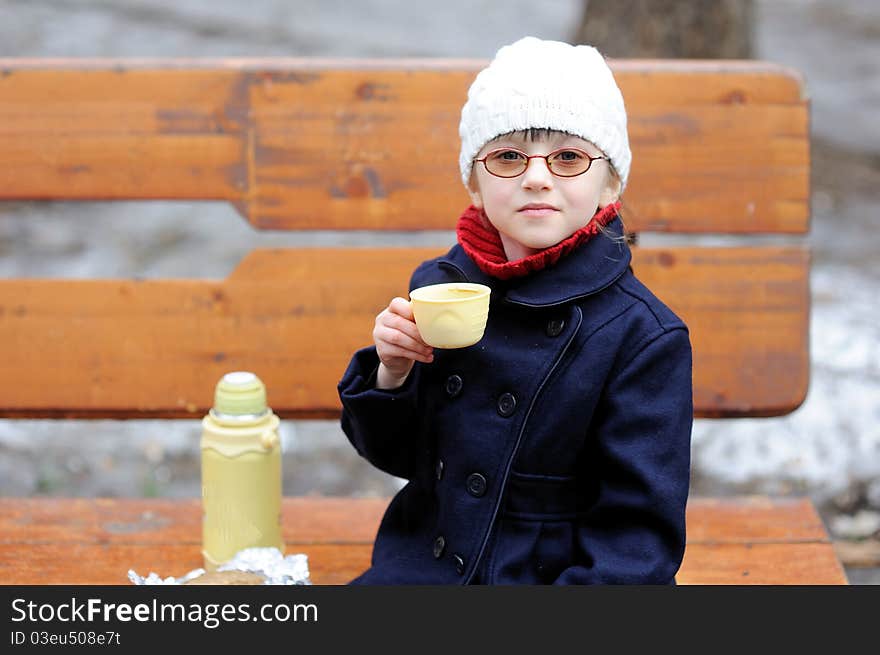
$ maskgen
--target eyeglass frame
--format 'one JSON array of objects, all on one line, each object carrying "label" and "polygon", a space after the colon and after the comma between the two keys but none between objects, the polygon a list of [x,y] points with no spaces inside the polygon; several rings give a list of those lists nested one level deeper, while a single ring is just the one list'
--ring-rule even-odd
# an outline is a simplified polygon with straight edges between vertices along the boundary
[{"label": "eyeglass frame", "polygon": [[[593,161],[600,160],[610,161],[609,157],[605,156],[593,156],[581,148],[573,147],[565,147],[559,148],[545,155],[529,155],[525,152],[515,147],[500,147],[487,152],[482,158],[475,158],[471,161],[483,163],[485,169],[489,174],[502,179],[514,179],[526,173],[531,160],[537,158],[544,159],[548,170],[552,175],[562,178],[573,178],[587,173],[591,168]],[[502,151],[512,151],[524,156],[526,160],[524,169],[515,175],[506,176],[497,174],[489,170],[486,161],[493,153],[501,152]],[[585,170],[571,175],[563,175],[554,171],[549,162],[549,158],[554,155],[565,151],[574,151],[582,154],[587,158],[589,162]]]}]

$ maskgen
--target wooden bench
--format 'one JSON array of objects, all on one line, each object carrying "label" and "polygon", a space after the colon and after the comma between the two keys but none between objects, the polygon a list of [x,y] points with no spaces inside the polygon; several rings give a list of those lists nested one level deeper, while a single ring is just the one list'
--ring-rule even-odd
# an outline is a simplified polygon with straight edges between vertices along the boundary
[{"label": "wooden bench", "polygon": [[[468,85],[484,62],[464,60],[0,60],[0,199],[196,199],[229,201],[256,230],[449,230],[468,199],[457,175],[458,118]],[[694,349],[694,403],[698,417],[773,416],[793,411],[804,400],[808,384],[809,254],[802,236],[809,228],[809,109],[800,78],[789,70],[762,62],[620,61],[611,62],[627,103],[634,164],[625,198],[627,227],[636,234],[680,234],[681,241],[634,248],[635,273],[689,323]],[[0,371],[8,382],[0,399],[0,415],[7,417],[200,417],[210,406],[214,382],[226,371],[252,369],[267,383],[273,408],[282,418],[339,418],[337,382],[354,350],[369,343],[374,316],[394,295],[404,295],[414,265],[447,249],[401,248],[389,244],[378,248],[255,249],[226,280],[0,280]],[[0,581],[8,583],[126,583],[127,568],[176,576],[200,565],[200,500],[0,498]],[[847,583],[815,507],[805,498],[691,498],[688,509],[688,543],[679,583]],[[285,498],[284,530],[290,552],[308,553],[314,582],[342,583],[366,568],[378,521],[388,499]],[[684,237],[701,234],[740,236],[735,246],[707,246]],[[791,235],[783,244],[762,235]]]}]

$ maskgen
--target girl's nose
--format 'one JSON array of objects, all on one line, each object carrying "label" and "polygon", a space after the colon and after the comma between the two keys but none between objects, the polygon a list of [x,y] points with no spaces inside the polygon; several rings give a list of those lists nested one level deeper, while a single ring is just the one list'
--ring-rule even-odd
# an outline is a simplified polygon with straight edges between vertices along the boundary
[{"label": "girl's nose", "polygon": [[523,178],[522,182],[523,188],[532,189],[548,189],[553,187],[553,176],[548,167],[546,160],[540,157],[534,157],[529,160],[526,170],[523,174]]}]

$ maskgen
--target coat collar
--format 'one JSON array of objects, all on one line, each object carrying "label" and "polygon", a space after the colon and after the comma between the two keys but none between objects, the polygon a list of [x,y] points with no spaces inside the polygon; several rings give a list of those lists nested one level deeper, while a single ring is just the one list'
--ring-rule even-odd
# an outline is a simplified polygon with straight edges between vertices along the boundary
[{"label": "coat collar", "polygon": [[[502,296],[508,302],[526,306],[543,307],[557,305],[598,292],[613,283],[625,273],[631,262],[631,252],[625,242],[598,234],[553,265],[524,277],[502,281],[491,277],[480,270],[459,245],[454,246],[448,253],[437,260],[440,267],[452,267],[465,277],[465,281],[483,284],[492,288],[494,297]],[[615,237],[623,237],[623,226],[619,216],[607,225],[606,230]]]}]

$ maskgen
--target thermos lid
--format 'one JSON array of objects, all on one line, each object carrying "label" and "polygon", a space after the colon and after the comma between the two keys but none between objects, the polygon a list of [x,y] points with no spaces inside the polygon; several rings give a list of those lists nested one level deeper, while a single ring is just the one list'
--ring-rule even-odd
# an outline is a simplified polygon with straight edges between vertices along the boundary
[{"label": "thermos lid", "polygon": [[215,390],[213,412],[222,415],[261,415],[267,411],[266,390],[264,384],[254,373],[245,371],[234,371],[224,375],[217,384]]}]

